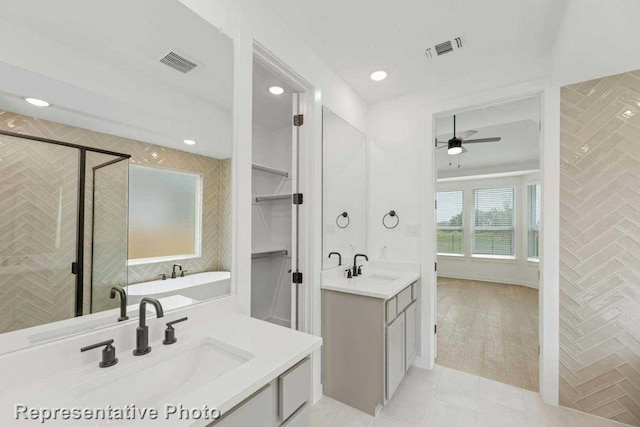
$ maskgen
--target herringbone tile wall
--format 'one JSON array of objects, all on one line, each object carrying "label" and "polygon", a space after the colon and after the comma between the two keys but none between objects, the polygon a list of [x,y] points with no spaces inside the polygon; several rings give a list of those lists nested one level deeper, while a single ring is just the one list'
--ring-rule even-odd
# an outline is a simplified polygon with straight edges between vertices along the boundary
[{"label": "herringbone tile wall", "polygon": [[[142,142],[21,115],[0,109],[0,129],[69,142],[90,147],[101,148],[132,155],[131,162],[199,173],[203,178],[202,257],[193,259],[181,260],[180,264],[191,273],[224,269],[228,271],[230,267],[231,229],[230,206],[231,194],[231,161],[211,158]],[[34,255],[29,262],[46,263],[46,269],[37,272],[37,279],[17,282],[16,277],[12,280],[10,274],[20,274],[16,268],[4,270],[4,266],[16,260],[3,255],[0,247],[2,277],[0,289],[0,333],[73,317],[73,303],[74,285],[68,274],[71,259],[65,255],[63,260],[52,259],[65,248],[57,248],[38,258]],[[29,169],[29,162],[34,162],[42,168],[54,169],[49,176],[26,181],[37,182],[46,181],[51,188],[41,189],[35,196],[44,198],[36,202],[50,205],[60,202],[69,212],[62,210],[61,215],[76,215],[74,201],[59,199],[56,185],[64,189],[63,194],[75,194],[77,186],[77,151],[68,149],[68,154],[61,155],[62,150],[40,152],[42,143],[35,150],[8,155],[0,163],[2,181],[9,176],[23,176]],[[7,250],[16,252],[15,245],[20,244],[26,254],[41,254],[39,247],[55,236],[60,238],[63,246],[70,245],[75,248],[75,220],[65,222],[63,217],[40,218],[36,209],[26,201],[17,202],[10,191],[17,191],[14,184],[0,187],[0,203],[3,208],[0,212],[0,227],[10,229],[15,223],[15,216],[27,213],[34,216],[33,221],[21,221],[26,225],[12,234],[15,238],[5,241]],[[172,261],[128,267],[128,284],[157,279],[159,273],[171,272]],[[111,302],[103,296],[94,300],[94,310],[107,308]],[[90,271],[90,239],[85,244],[85,273]],[[70,223],[69,230],[61,229],[60,224]],[[85,313],[91,300],[84,298]],[[90,212],[90,206],[86,206],[85,212]],[[32,231],[37,229],[43,236]],[[229,241],[222,242],[221,237]]]},{"label": "herringbone tile wall", "polygon": [[560,213],[561,277],[560,398],[563,405],[633,425],[640,425],[640,70],[563,87],[561,97],[561,204]]}]

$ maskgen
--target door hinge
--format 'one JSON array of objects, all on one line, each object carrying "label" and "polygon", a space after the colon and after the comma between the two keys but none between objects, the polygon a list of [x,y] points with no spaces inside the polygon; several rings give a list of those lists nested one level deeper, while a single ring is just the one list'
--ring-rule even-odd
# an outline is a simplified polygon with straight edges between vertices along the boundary
[{"label": "door hinge", "polygon": [[72,262],[71,269],[71,273],[75,275],[79,274],[78,273],[77,262]]},{"label": "door hinge", "polygon": [[303,114],[293,115],[293,122],[294,126],[302,126],[304,123],[304,116]]},{"label": "door hinge", "polygon": [[303,194],[301,193],[294,193],[292,196],[293,204],[296,205],[302,205],[303,203]]},{"label": "door hinge", "polygon": [[437,324],[435,324],[434,327],[434,334],[437,334]]},{"label": "door hinge", "polygon": [[434,271],[437,271],[437,263],[438,262],[434,263]]},{"label": "door hinge", "polygon": [[438,141],[436,137],[435,139],[435,143],[434,144],[437,149],[437,147]]},{"label": "door hinge", "polygon": [[303,274],[300,272],[293,272],[292,277],[292,282],[295,284],[299,284],[303,283]]}]

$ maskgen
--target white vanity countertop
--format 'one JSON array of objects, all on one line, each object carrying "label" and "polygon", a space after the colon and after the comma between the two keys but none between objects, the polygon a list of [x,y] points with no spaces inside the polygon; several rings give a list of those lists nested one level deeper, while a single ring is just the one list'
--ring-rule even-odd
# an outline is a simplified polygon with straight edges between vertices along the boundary
[{"label": "white vanity countertop", "polygon": [[340,274],[340,276],[332,275],[323,277],[321,288],[327,290],[342,292],[377,298],[385,300],[389,299],[420,278],[419,272],[405,272],[378,270],[371,272],[366,272],[360,277],[348,279]]},{"label": "white vanity countertop", "polygon": [[[14,404],[19,403],[38,408],[66,407],[70,408],[85,407],[76,400],[73,391],[79,388],[89,388],[111,378],[119,378],[132,371],[139,372],[174,356],[204,338],[213,339],[250,354],[251,358],[239,366],[209,382],[205,382],[184,393],[177,393],[167,386],[167,403],[181,405],[187,408],[201,408],[205,405],[219,409],[223,414],[276,378],[300,360],[321,346],[323,339],[234,313],[187,330],[176,327],[177,343],[167,347],[158,341],[151,342],[152,352],[144,356],[136,357],[132,355],[132,349],[119,347],[116,341],[118,364],[112,368],[100,369],[97,365],[100,359],[100,349],[92,350],[96,362],[89,366],[85,364],[77,368],[61,372],[44,380],[15,388],[3,390],[0,394],[0,426],[39,424],[35,421],[15,421],[14,416]],[[158,408],[161,416],[155,421],[100,422],[92,421],[49,421],[44,425],[65,425],[72,424],[85,426],[120,425],[146,425],[151,423],[175,426],[205,426],[212,421],[177,420],[174,416],[171,420],[163,420],[163,408]],[[105,391],[104,401],[100,408],[118,400]],[[140,399],[144,399],[147,393],[141,393]],[[139,406],[150,406],[127,402]],[[149,390],[150,395],[157,390]]]}]

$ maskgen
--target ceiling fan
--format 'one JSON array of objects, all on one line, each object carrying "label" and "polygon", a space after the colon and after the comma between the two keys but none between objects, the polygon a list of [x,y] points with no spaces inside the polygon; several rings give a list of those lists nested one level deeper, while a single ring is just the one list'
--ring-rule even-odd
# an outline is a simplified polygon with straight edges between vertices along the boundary
[{"label": "ceiling fan", "polygon": [[441,142],[436,140],[437,144],[445,144],[437,148],[447,148],[447,153],[450,155],[458,155],[467,152],[467,149],[463,147],[463,144],[496,142],[501,141],[501,137],[484,138],[469,140],[465,139],[477,133],[475,130],[468,130],[459,134],[456,134],[456,117],[454,114],[453,119],[454,136],[447,142]]}]

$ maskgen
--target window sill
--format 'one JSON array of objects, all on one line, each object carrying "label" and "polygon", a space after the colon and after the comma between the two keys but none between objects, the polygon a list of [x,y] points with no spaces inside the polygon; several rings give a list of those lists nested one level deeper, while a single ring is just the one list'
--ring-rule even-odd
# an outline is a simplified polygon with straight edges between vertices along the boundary
[{"label": "window sill", "polygon": [[174,261],[191,259],[200,258],[200,255],[194,254],[186,254],[184,255],[178,255],[162,257],[158,257],[138,259],[128,260],[127,263],[128,266],[133,266],[151,264],[155,263],[168,262]]},{"label": "window sill", "polygon": [[458,260],[462,260],[465,258],[464,254],[457,254],[441,253],[437,253],[437,257],[448,258]]},{"label": "window sill", "polygon": [[514,256],[487,255],[472,255],[471,258],[473,261],[488,262],[497,262],[512,263],[516,263],[517,261],[516,257]]}]

